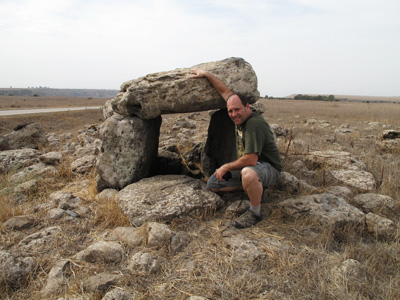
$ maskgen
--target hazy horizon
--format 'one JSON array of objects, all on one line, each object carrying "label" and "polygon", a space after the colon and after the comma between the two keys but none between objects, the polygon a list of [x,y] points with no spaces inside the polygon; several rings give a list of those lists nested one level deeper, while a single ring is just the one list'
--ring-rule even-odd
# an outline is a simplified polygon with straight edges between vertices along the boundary
[{"label": "hazy horizon", "polygon": [[0,75],[0,87],[29,87],[44,86],[52,88],[87,89],[118,89],[123,82],[153,73],[191,67],[200,63],[220,60],[231,57],[241,57],[251,64],[258,77],[258,86],[261,96],[283,97],[293,94],[333,94],[396,97],[400,94],[398,80],[400,76],[400,2],[393,0],[356,0],[352,1],[336,0],[185,0],[116,0],[112,1],[94,0],[0,0],[0,29],[2,68]]}]

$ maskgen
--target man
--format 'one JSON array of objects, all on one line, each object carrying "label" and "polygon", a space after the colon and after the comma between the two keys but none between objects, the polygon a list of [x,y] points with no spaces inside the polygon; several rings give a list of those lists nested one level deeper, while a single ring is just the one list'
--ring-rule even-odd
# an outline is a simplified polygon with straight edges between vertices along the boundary
[{"label": "man", "polygon": [[[282,167],[278,149],[275,143],[272,131],[262,115],[252,111],[249,104],[244,96],[234,93],[219,79],[211,73],[203,69],[191,70],[192,78],[206,78],[226,101],[228,113],[231,119],[235,123],[236,133],[238,158],[234,161],[225,164],[218,168],[215,172],[209,179],[207,183],[207,188],[215,192],[220,191],[232,191],[242,189],[247,193],[250,201],[250,208],[236,220],[233,224],[236,228],[245,228],[250,227],[258,222],[262,220],[261,207],[261,201],[264,188],[277,182],[279,178]],[[224,179],[225,175],[231,173],[231,177],[228,181]]]}]

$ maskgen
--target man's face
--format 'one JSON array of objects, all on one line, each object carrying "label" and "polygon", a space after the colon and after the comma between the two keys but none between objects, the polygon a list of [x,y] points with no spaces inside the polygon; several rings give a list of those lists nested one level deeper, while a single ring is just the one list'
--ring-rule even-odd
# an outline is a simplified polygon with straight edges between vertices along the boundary
[{"label": "man's face", "polygon": [[248,103],[245,107],[242,103],[240,99],[237,95],[233,95],[228,99],[227,104],[227,108],[229,115],[232,120],[236,125],[240,125],[244,123],[250,116],[251,114],[251,110],[249,105]]}]

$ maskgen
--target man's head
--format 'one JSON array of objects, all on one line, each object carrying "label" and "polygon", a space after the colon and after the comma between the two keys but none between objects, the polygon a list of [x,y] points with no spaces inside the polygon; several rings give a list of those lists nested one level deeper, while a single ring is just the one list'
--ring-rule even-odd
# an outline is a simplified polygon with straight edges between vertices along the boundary
[{"label": "man's head", "polygon": [[234,94],[230,96],[229,96],[226,103],[227,103],[227,107],[228,113],[233,122],[237,125],[240,125],[244,123],[250,116],[252,112],[251,111],[250,106],[247,100],[243,95],[239,94]]}]

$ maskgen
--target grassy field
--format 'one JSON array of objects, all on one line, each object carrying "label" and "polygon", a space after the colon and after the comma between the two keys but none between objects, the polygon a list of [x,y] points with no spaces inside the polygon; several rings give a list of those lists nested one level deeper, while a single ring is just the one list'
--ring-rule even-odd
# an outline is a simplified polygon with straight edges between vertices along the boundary
[{"label": "grassy field", "polygon": [[[151,252],[160,258],[161,269],[157,274],[132,276],[117,285],[120,289],[137,292],[137,299],[186,299],[193,295],[200,295],[210,299],[330,299],[380,299],[385,300],[400,299],[400,250],[398,237],[387,240],[366,234],[353,227],[348,227],[334,230],[322,226],[309,219],[294,220],[286,217],[277,207],[278,202],[293,196],[285,193],[276,193],[272,191],[263,207],[267,217],[255,227],[240,231],[244,238],[250,238],[265,246],[265,255],[246,263],[235,261],[234,256],[236,249],[228,247],[223,237],[231,233],[225,229],[230,220],[224,213],[223,209],[215,214],[174,220],[170,225],[171,230],[188,232],[193,240],[183,252],[174,256],[166,249]],[[400,149],[383,153],[374,143],[385,128],[400,128],[400,105],[391,103],[326,102],[262,99],[266,109],[264,115],[270,124],[278,124],[290,130],[288,137],[278,143],[284,162],[284,171],[292,172],[292,162],[303,158],[308,151],[336,148],[347,151],[360,158],[377,180],[378,186],[375,192],[393,197],[397,204],[395,222],[399,223],[400,199]],[[0,299],[41,299],[40,291],[55,260],[70,257],[79,249],[102,236],[104,231],[130,224],[113,201],[102,202],[95,199],[94,174],[77,175],[70,172],[69,161],[64,161],[57,176],[50,178],[40,178],[38,188],[29,197],[29,201],[21,205],[15,205],[4,195],[0,196],[0,224],[13,215],[33,214],[34,207],[44,202],[51,192],[63,188],[76,192],[93,211],[92,215],[75,223],[60,220],[56,225],[63,229],[63,240],[53,246],[51,251],[37,256],[38,262],[30,280],[18,289],[0,287]],[[74,112],[51,114],[0,117],[1,134],[5,134],[21,122],[37,122],[47,132],[70,132],[74,134],[86,124],[102,124],[103,118],[100,112]],[[70,279],[62,295],[65,299],[101,299],[102,295],[97,293],[87,293],[82,289],[83,283],[91,275],[102,272],[121,272],[118,266],[73,262],[70,268]],[[335,277],[332,271],[349,258],[358,260],[364,267],[367,279],[363,281],[353,281]],[[19,232],[9,233],[2,232],[0,236],[0,249],[12,249],[25,235]],[[9,179],[12,174],[2,174],[0,189],[15,187]],[[329,185],[319,175],[310,182],[322,191]],[[311,118],[329,123],[329,127],[306,126],[306,122]],[[81,106],[85,100],[70,99],[62,102]],[[177,116],[170,115],[162,117],[172,127]],[[352,129],[351,133],[337,134],[333,131],[342,127]],[[57,105],[59,100],[54,99],[46,104],[38,102],[34,105]],[[50,221],[41,213],[42,226],[49,226]],[[288,149],[288,141],[299,143],[300,147]],[[325,142],[329,136],[335,136],[335,144]],[[162,127],[161,133],[168,132],[170,128]],[[125,248],[128,256],[135,250]],[[208,112],[202,112],[203,118],[209,118]],[[273,248],[274,244],[283,244],[282,248]],[[3,108],[12,105],[1,102]],[[371,122],[380,122],[372,127]],[[196,130],[207,130],[206,126]],[[100,101],[93,105],[102,105]]]}]

